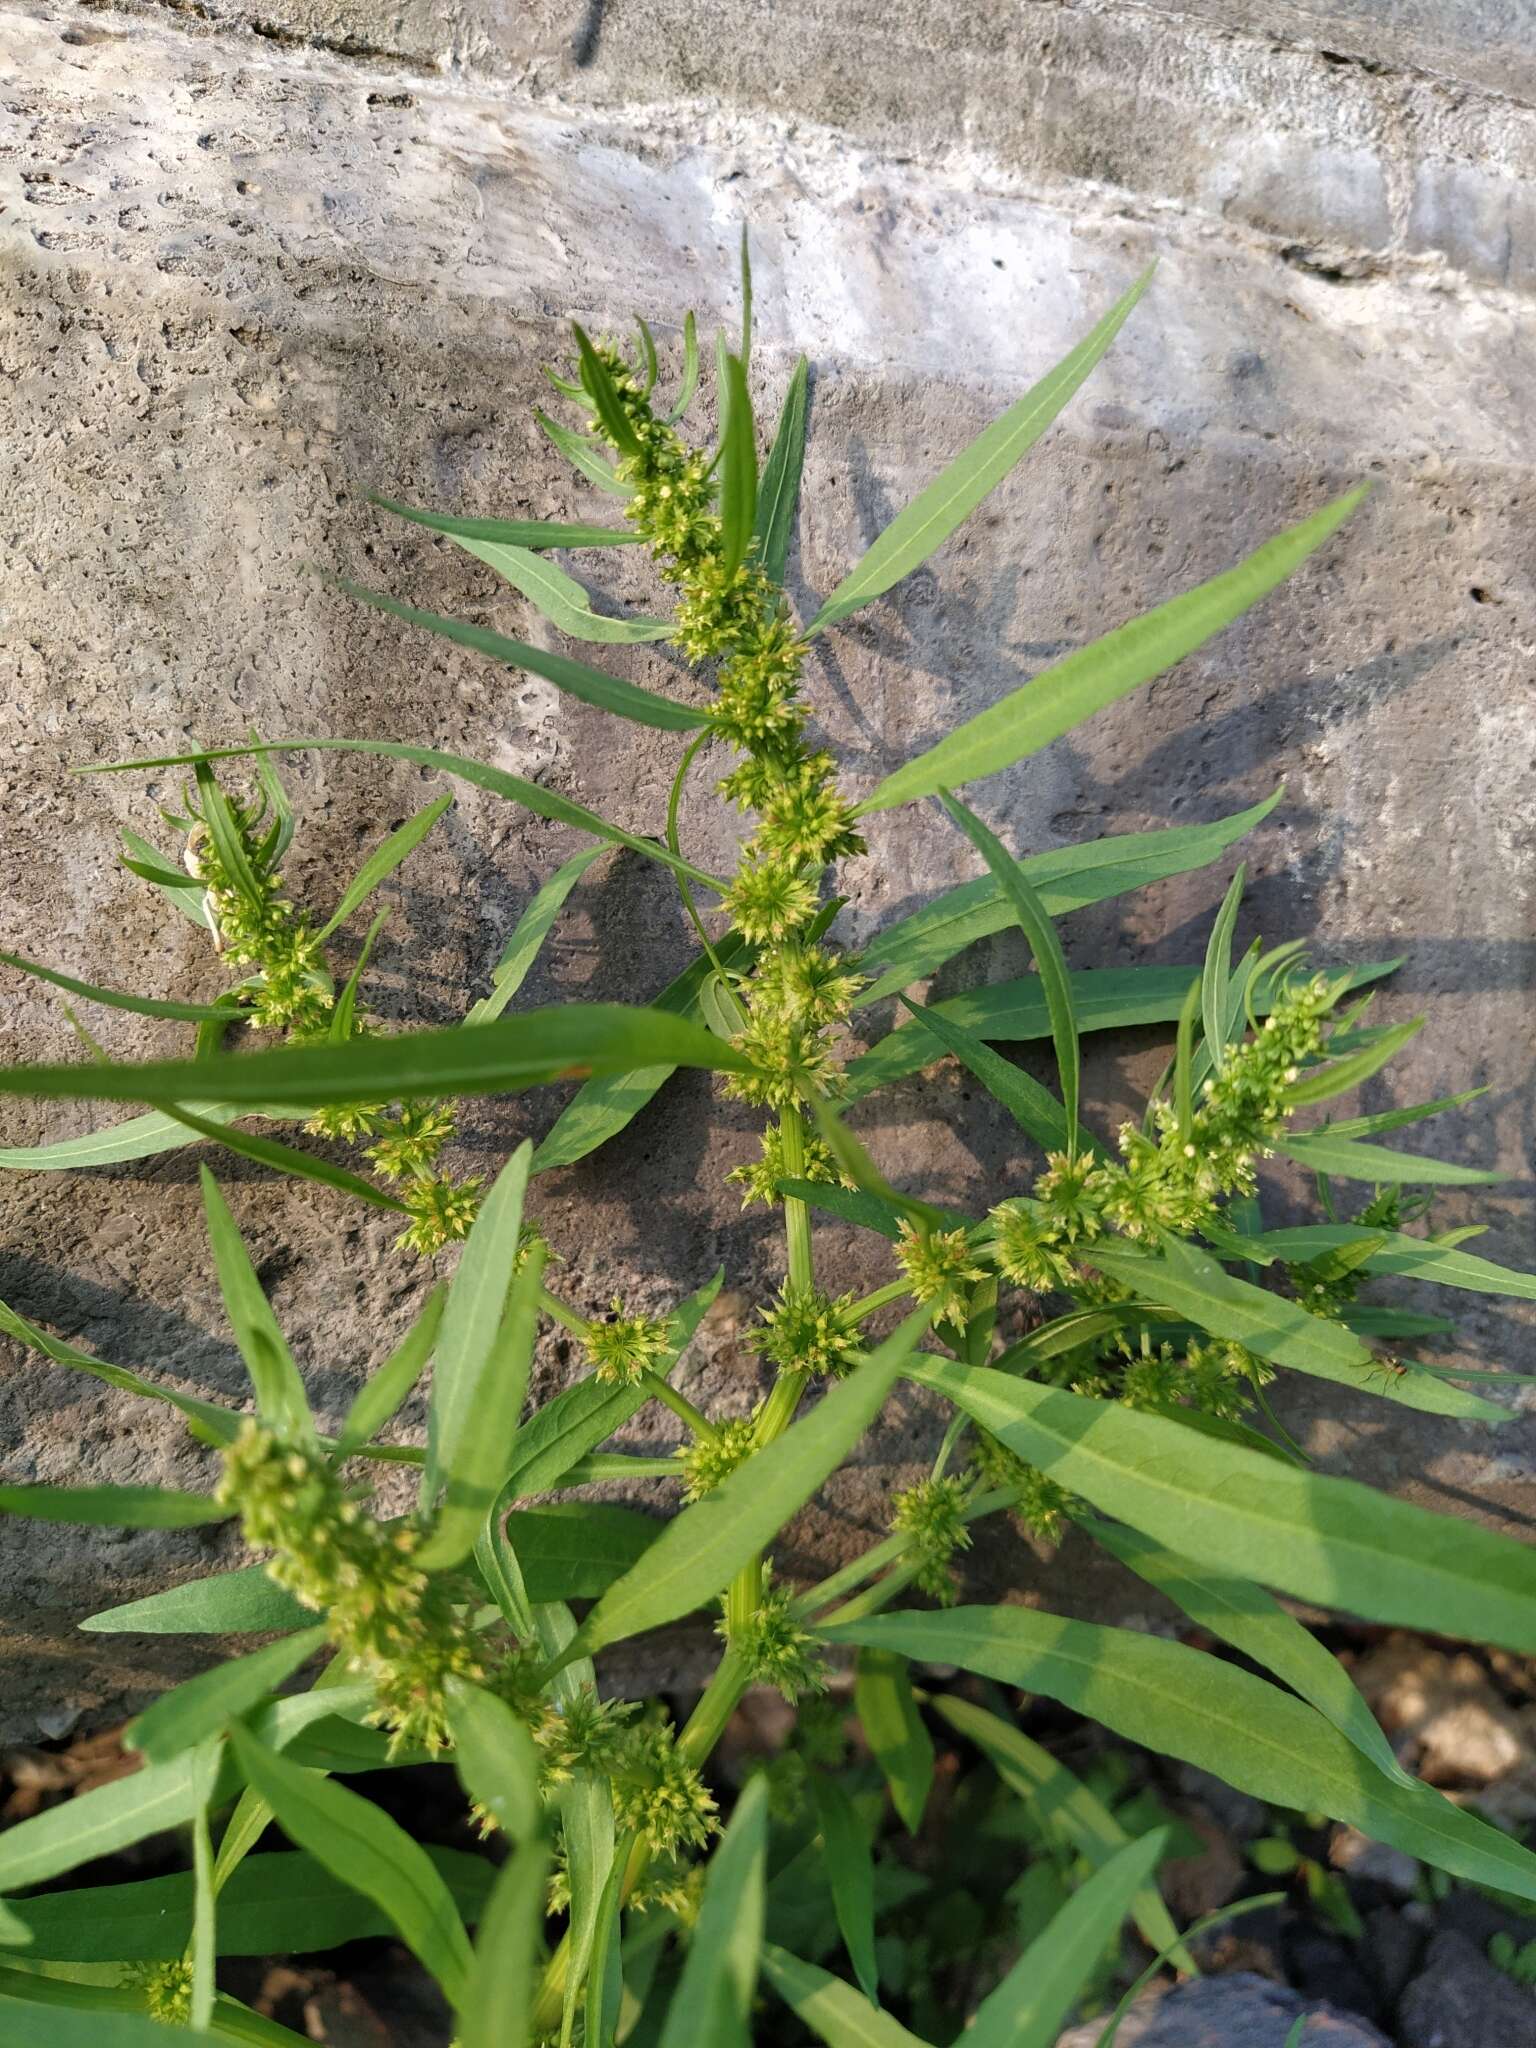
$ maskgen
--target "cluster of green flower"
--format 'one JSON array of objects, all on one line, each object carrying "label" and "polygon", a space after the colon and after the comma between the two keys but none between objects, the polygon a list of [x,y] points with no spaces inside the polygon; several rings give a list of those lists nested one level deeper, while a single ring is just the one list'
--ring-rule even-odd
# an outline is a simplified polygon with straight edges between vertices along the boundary
[{"label": "cluster of green flower", "polygon": [[[320,940],[307,915],[283,894],[271,833],[260,835],[263,805],[219,792],[237,874],[220,854],[212,826],[202,817],[191,818],[185,853],[186,869],[205,886],[205,904],[218,948],[233,963],[253,970],[243,993],[253,1026],[284,1032],[295,1044],[326,1040],[337,1024],[337,1007]],[[355,1143],[371,1140],[363,1150],[381,1177],[393,1183],[410,1219],[397,1244],[427,1256],[466,1236],[478,1212],[482,1182],[478,1177],[457,1180],[437,1170],[440,1156],[457,1129],[453,1105],[439,1101],[407,1101],[391,1116],[389,1103],[343,1105],[319,1110],[305,1126],[312,1134]],[[348,1036],[362,1036],[372,1027],[361,1018],[347,1017]]]},{"label": "cluster of green flower", "polygon": [[[674,638],[689,658],[719,663],[709,729],[746,756],[720,784],[722,795],[757,818],[722,906],[736,931],[760,953],[755,969],[736,991],[747,1018],[737,1041],[752,1069],[728,1084],[742,1099],[778,1110],[790,1107],[811,1087],[826,1086],[834,1071],[831,1047],[862,981],[843,958],[808,938],[820,908],[820,875],[827,864],[862,850],[851,804],[838,789],[831,755],[807,747],[800,677],[805,651],[778,591],[752,552],[728,570],[722,521],[715,507],[709,464],[651,406],[649,388],[614,347],[603,345],[596,353],[618,399],[627,431],[622,441],[595,415],[589,429],[614,447],[619,478],[633,488],[624,515],[638,528],[665,579],[679,587]],[[761,1164],[736,1172],[752,1199],[774,1201],[785,1166],[782,1132],[765,1132]],[[797,1177],[831,1181],[839,1176],[824,1145],[806,1141]]]}]

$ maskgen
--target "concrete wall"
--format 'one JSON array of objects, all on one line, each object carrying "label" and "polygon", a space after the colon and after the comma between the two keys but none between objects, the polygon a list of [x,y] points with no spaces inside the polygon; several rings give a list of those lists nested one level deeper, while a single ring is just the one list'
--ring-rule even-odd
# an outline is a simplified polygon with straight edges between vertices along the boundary
[{"label": "concrete wall", "polygon": [[[654,829],[672,756],[546,689],[360,612],[305,573],[337,568],[425,604],[529,631],[522,604],[445,545],[386,524],[363,502],[369,488],[467,513],[600,513],[547,452],[529,415],[570,313],[601,326],[644,310],[673,345],[684,308],[734,320],[733,243],[744,218],[755,238],[759,397],[773,403],[801,347],[814,363],[812,449],[793,593],[809,611],[897,505],[1077,337],[1154,254],[1159,280],[1066,421],[935,564],[821,647],[812,681],[824,730],[864,784],[1062,650],[1215,571],[1358,476],[1381,486],[1347,533],[1250,621],[1119,709],[975,793],[1020,851],[1230,811],[1286,781],[1288,796],[1249,848],[1254,884],[1239,935],[1309,936],[1325,960],[1408,955],[1382,1014],[1432,1013],[1391,1086],[1406,1101],[1481,1082],[1490,1092],[1437,1144],[1511,1179],[1442,1213],[1490,1220],[1489,1255],[1531,1264],[1532,446],[1536,65],[1518,5],[1357,0],[1336,7],[977,0],[939,10],[907,4],[395,6],[322,0],[170,10],[0,0],[5,612],[0,943],[96,979],[182,995],[215,986],[206,950],[112,862],[118,824],[153,832],[154,777],[78,781],[72,764],[267,729],[416,739],[531,773],[638,830]],[[725,1261],[732,1285],[695,1355],[697,1396],[746,1409],[758,1386],[740,1331],[778,1271],[775,1239],[724,1184],[751,1121],[681,1082],[604,1156],[542,1184],[538,1205],[574,1300],[670,1302]],[[0,1295],[90,1348],[222,1398],[243,1387],[203,1252],[192,1154],[85,1177],[0,1178]],[[187,1654],[176,1642],[72,1636],[77,1615],[228,1555],[223,1537],[112,1536],[0,1523],[10,1731],[115,1711]],[[219,1165],[322,1411],[335,1414],[404,1323],[428,1278],[389,1252],[391,1230],[318,1192]],[[404,879],[378,957],[381,1008],[426,1022],[459,1016],[534,886],[578,842],[470,789]],[[1536,1506],[1536,1423],[1516,1418],[1498,1440],[1369,1401],[1286,1388],[1287,1414],[1327,1465],[1522,1527]],[[200,1483],[207,1465],[157,1413],[11,1351],[0,1362],[7,1477]],[[658,869],[624,858],[596,869],[528,987],[532,1000],[644,994],[688,957],[686,930]],[[1030,1162],[951,1067],[872,1106],[861,1125],[894,1176],[963,1205],[1019,1184]],[[306,824],[290,877],[319,906],[427,789],[408,768],[315,756],[291,764]],[[1076,965],[1196,959],[1232,863],[1069,921]],[[932,1415],[904,1396],[856,1468],[795,1529],[796,1565],[844,1556],[932,1442]],[[972,866],[943,819],[924,810],[884,819],[843,921],[855,941]],[[999,1537],[978,1582],[1076,1610],[1129,1611],[1143,1600],[1073,1549],[1044,1573],[1023,1543]],[[69,1055],[74,1044],[56,999],[8,976],[0,1040],[5,1058]],[[461,1165],[491,1164],[559,1106],[546,1094],[469,1112]],[[1501,1304],[1466,1296],[1465,1353],[1531,1371],[1530,1325]],[[1111,1116],[1159,1064],[1151,1035],[1097,1057],[1096,1094]],[[92,1111],[8,1106],[0,1141],[23,1143],[88,1127]],[[843,1286],[885,1277],[868,1243],[831,1236],[826,1271]],[[183,1031],[114,1015],[100,1029],[118,1051],[180,1047]],[[727,858],[726,823],[704,802],[683,823],[699,858]],[[1019,972],[1019,949],[996,940],[942,984]],[[666,654],[602,650],[614,669],[664,681]],[[645,568],[621,553],[603,587],[643,599]],[[566,1367],[554,1342],[539,1363],[546,1390]]]}]

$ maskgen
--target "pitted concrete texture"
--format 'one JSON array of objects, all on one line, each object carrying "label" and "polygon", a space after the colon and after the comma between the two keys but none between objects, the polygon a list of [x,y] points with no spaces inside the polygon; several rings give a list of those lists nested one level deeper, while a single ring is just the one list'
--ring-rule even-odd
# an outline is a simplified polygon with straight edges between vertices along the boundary
[{"label": "pitted concrete texture", "polygon": [[[1285,780],[1287,797],[1253,841],[1240,938],[1306,936],[1328,961],[1406,956],[1379,1014],[1432,1018],[1368,1106],[1487,1086],[1464,1118],[1406,1136],[1511,1178],[1436,1212],[1489,1221],[1488,1255],[1530,1265],[1533,793],[1530,248],[1521,183],[1533,133],[1515,13],[1395,4],[1290,10],[1266,33],[1237,5],[827,10],[508,9],[113,10],[54,2],[0,10],[5,572],[2,945],[99,982],[183,996],[219,985],[207,944],[113,863],[119,825],[151,834],[172,777],[75,778],[74,764],[263,732],[393,737],[462,752],[538,778],[639,832],[657,829],[676,747],[352,605],[307,572],[336,569],[418,603],[541,638],[524,604],[450,546],[371,511],[368,489],[471,514],[612,516],[550,453],[530,417],[571,312],[598,326],[653,315],[675,372],[682,311],[734,323],[734,243],[743,218],[755,237],[758,399],[772,411],[800,347],[813,362],[812,446],[791,592],[806,616],[897,506],[1074,341],[1153,255],[1162,269],[1131,326],[1061,424],[962,535],[890,599],[819,643],[810,679],[821,727],[861,787],[1069,647],[1216,571],[1359,476],[1380,486],[1347,532],[1248,622],[1090,727],[972,793],[1020,852],[1236,810]],[[697,1078],[676,1083],[605,1153],[539,1185],[537,1206],[577,1305],[669,1304],[723,1263],[730,1283],[681,1382],[701,1400],[745,1412],[761,1384],[742,1332],[779,1271],[775,1230],[725,1183],[753,1125]],[[243,1390],[202,1243],[194,1159],[191,1152],[91,1175],[0,1178],[4,1299],[88,1348],[223,1399]],[[112,1535],[0,1524],[9,1732],[118,1711],[196,1654],[182,1640],[76,1636],[77,1617],[230,1555],[224,1535]],[[221,1156],[217,1166],[324,1416],[334,1417],[401,1331],[430,1277],[391,1252],[389,1223]],[[418,1022],[459,1017],[537,883],[581,842],[469,788],[399,880],[376,957],[376,1008]],[[1286,1385],[1286,1414],[1325,1465],[1523,1530],[1536,1505],[1536,1425],[1519,1412],[1497,1439],[1364,1398]],[[207,1463],[163,1412],[8,1348],[0,1380],[7,1478],[207,1484]],[[660,868],[624,855],[591,870],[522,1000],[646,996],[690,956],[686,924]],[[996,1199],[1033,1169],[981,1095],[949,1065],[866,1106],[857,1122],[895,1179],[960,1206]],[[304,821],[289,880],[326,910],[367,849],[439,786],[403,764],[312,754],[287,763]],[[933,1446],[932,1411],[905,1394],[856,1462],[794,1526],[786,1566],[827,1569],[863,1542]],[[1196,960],[1237,857],[1066,921],[1074,965]],[[880,819],[842,923],[854,943],[974,867],[966,844],[927,807]],[[1003,1535],[979,1548],[976,1587],[1084,1613],[1144,1614],[1145,1595],[1074,1547],[1053,1563]],[[0,1055],[72,1057],[78,1048],[55,996],[8,974]],[[459,1166],[488,1169],[559,1108],[551,1091],[467,1111]],[[1462,1362],[1530,1370],[1529,1322],[1501,1302],[1459,1296]],[[1090,1100],[1108,1130],[1162,1063],[1160,1036],[1095,1049]],[[112,1112],[7,1105],[0,1142],[83,1131]],[[882,1247],[833,1229],[822,1257],[829,1285],[876,1285]],[[635,549],[571,564],[621,601],[657,601]],[[185,1029],[113,1013],[90,1020],[115,1052],[183,1048]],[[730,860],[731,827],[706,794],[684,811],[684,841],[705,866]],[[1022,971],[1022,944],[998,938],[940,976],[939,992]],[[666,651],[598,648],[590,657],[640,681],[692,689]],[[1460,178],[1434,232],[1413,229],[1417,193]],[[538,1364],[543,1392],[571,1365],[555,1339]],[[690,1668],[686,1637],[652,1660],[652,1676]],[[667,1440],[661,1415],[627,1441]]]}]

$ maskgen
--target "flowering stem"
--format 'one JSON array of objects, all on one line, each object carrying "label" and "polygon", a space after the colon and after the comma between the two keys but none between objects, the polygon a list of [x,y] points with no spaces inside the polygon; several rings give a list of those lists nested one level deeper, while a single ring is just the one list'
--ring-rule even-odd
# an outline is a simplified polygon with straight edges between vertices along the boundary
[{"label": "flowering stem", "polygon": [[[789,1282],[793,1287],[809,1289],[814,1283],[809,1210],[804,1202],[785,1196],[784,1209]],[[788,1103],[779,1114],[785,1178],[803,1179],[805,1167],[805,1126],[797,1106]]]},{"label": "flowering stem", "polygon": [[540,1287],[540,1307],[564,1328],[584,1342],[588,1339],[592,1326],[589,1320],[581,1316],[546,1288]]}]

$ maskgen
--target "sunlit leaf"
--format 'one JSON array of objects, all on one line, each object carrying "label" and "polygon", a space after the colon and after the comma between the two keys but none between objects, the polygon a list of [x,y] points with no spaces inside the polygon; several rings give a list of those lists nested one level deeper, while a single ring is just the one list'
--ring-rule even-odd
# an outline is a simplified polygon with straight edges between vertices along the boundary
[{"label": "sunlit leaf", "polygon": [[408,1332],[379,1369],[370,1375],[351,1404],[334,1447],[334,1457],[339,1461],[370,1441],[393,1416],[413,1390],[434,1350],[446,1302],[446,1290],[441,1284],[433,1289]]},{"label": "sunlit leaf", "polygon": [[860,808],[865,812],[882,810],[990,775],[1033,753],[1199,648],[1285,579],[1338,528],[1363,499],[1367,487],[1359,487],[1261,547],[1241,565],[1079,649],[964,724],[884,780]]},{"label": "sunlit leaf", "polygon": [[128,1012],[154,1017],[196,1022],[227,1020],[233,1022],[245,1013],[243,1005],[227,1000],[212,1005],[146,998],[88,983],[0,949],[0,961],[20,971],[85,999]]},{"label": "sunlit leaf", "polygon": [[689,1942],[682,1974],[669,2006],[657,2048],[747,2048],[763,1932],[769,1784],[760,1773],[744,1785],[722,1840],[711,1855],[695,1928]]},{"label": "sunlit leaf", "polygon": [[775,437],[759,483],[754,526],[759,559],[772,584],[782,586],[794,526],[805,451],[807,416],[808,362],[803,354],[798,360],[788,386]]},{"label": "sunlit leaf", "polygon": [[829,2048],[928,2048],[928,2044],[870,2003],[850,1985],[815,1966],[804,1962],[771,1942],[763,1948],[763,1973],[768,1983],[798,2017]]},{"label": "sunlit leaf", "polygon": [[721,394],[722,417],[720,483],[721,550],[719,574],[728,582],[744,558],[753,535],[758,495],[755,429],[744,365],[740,357],[728,354],[724,357],[724,384]]},{"label": "sunlit leaf", "polygon": [[127,1745],[144,1753],[150,1763],[163,1763],[220,1732],[230,1719],[243,1715],[274,1690],[327,1641],[327,1626],[319,1623],[257,1651],[225,1660],[163,1695],[128,1727]]},{"label": "sunlit leaf", "polygon": [[1340,1138],[1325,1131],[1289,1134],[1276,1141],[1275,1150],[1317,1173],[1375,1183],[1431,1185],[1489,1185],[1499,1183],[1505,1176],[1420,1155],[1405,1153],[1353,1139]]},{"label": "sunlit leaf", "polygon": [[550,418],[541,410],[535,407],[535,418],[553,447],[585,477],[603,491],[622,498],[633,497],[635,487],[617,477],[611,465],[589,440]]},{"label": "sunlit leaf", "polygon": [[[302,1378],[256,1274],[242,1237],[211,1173],[204,1166],[200,1175],[208,1234],[225,1309],[256,1394],[259,1415],[280,1438],[300,1444],[313,1444],[316,1435]],[[231,1059],[230,1066],[244,1063]]]},{"label": "sunlit leaf", "polygon": [[0,1514],[53,1522],[137,1528],[176,1528],[193,1527],[229,1519],[234,1511],[209,1495],[133,1485],[100,1485],[84,1487],[38,1485],[0,1485]]},{"label": "sunlit leaf", "polygon": [[544,941],[575,885],[608,848],[601,844],[584,850],[562,865],[538,890],[520,917],[493,972],[491,991],[469,1008],[463,1021],[471,1026],[494,1021],[518,993]]},{"label": "sunlit leaf", "polygon": [[589,523],[464,517],[422,510],[371,492],[368,501],[383,510],[459,540],[474,540],[537,550],[628,545],[640,542],[643,536],[632,527],[608,527]]},{"label": "sunlit leaf", "polygon": [[422,842],[455,800],[449,793],[435,799],[391,833],[369,858],[347,889],[331,918],[317,935],[321,943],[330,937],[367,899],[373,892]]},{"label": "sunlit leaf", "polygon": [[[1055,419],[1110,346],[1153,275],[1150,267],[1088,335],[1056,366],[977,437],[946,469],[888,524],[851,573],[833,591],[809,625],[811,636],[844,618],[915,570],[963,523]],[[940,779],[953,782],[966,778],[951,775]]]}]

